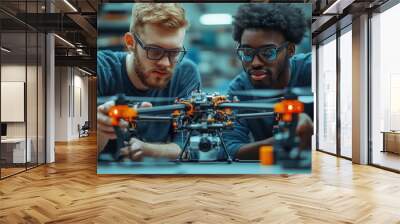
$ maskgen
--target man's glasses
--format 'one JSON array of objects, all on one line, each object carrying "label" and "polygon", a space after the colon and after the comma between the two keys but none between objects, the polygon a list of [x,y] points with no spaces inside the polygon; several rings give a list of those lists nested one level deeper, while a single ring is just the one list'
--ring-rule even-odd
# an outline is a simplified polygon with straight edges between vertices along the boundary
[{"label": "man's glasses", "polygon": [[161,60],[167,53],[170,63],[175,64],[173,63],[178,63],[182,60],[186,53],[186,52],[185,48],[181,49],[165,49],[160,47],[154,46],[149,46],[144,44],[137,35],[137,33],[133,34],[136,42],[146,51],[146,55],[148,59],[153,60]]},{"label": "man's glasses", "polygon": [[237,54],[242,62],[249,63],[253,61],[255,56],[258,55],[263,61],[268,63],[276,60],[279,52],[288,45],[288,42],[284,42],[281,46],[277,47],[265,46],[267,47],[256,48],[242,47],[239,45],[237,49]]}]

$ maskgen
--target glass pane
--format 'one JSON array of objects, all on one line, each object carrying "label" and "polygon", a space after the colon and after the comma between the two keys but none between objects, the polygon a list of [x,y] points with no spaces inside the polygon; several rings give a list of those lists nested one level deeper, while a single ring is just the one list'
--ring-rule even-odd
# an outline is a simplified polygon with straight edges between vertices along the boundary
[{"label": "glass pane", "polygon": [[26,136],[25,101],[26,81],[26,37],[25,32],[17,33],[13,32],[3,33],[1,35],[1,46],[7,51],[1,50],[1,121],[3,125],[4,133],[2,133],[1,147],[2,167],[2,177],[8,176],[24,170],[26,161],[30,161],[31,152],[28,143],[28,149],[27,151]]},{"label": "glass pane", "polygon": [[38,96],[37,92],[38,70],[37,63],[38,65],[38,48],[37,50],[38,42],[38,36],[36,32],[27,33],[28,42],[28,52],[27,75],[27,80],[26,84],[27,88],[27,97],[26,101],[27,105],[26,109],[27,111],[27,141],[29,145],[31,153],[30,154],[30,160],[28,160],[28,168],[32,167],[37,165],[37,159],[38,155],[37,150],[38,150],[37,137],[37,120],[37,110]]},{"label": "glass pane", "polygon": [[340,148],[342,157],[343,156],[351,158],[352,156],[352,32],[351,30],[341,35],[340,40],[340,98],[340,115],[341,125],[340,123],[341,131],[340,141],[341,145]]},{"label": "glass pane", "polygon": [[318,51],[318,111],[319,115],[318,120],[318,145],[319,149],[325,151],[336,154],[336,41],[335,37],[332,37],[332,40],[326,43],[319,46]]},{"label": "glass pane", "polygon": [[372,19],[372,50],[372,76],[371,80],[372,94],[371,101],[372,131],[372,163],[393,169],[400,170],[400,108],[398,96],[400,95],[400,64],[398,61],[398,52],[400,52],[400,46],[398,42],[400,34],[397,30],[392,28],[398,26],[397,24],[400,19],[400,3],[392,8],[380,14],[375,15]]},{"label": "glass pane", "polygon": [[[315,95],[316,91],[317,93],[316,89],[317,83],[316,79],[317,75],[317,62],[316,64],[317,56],[317,50],[316,45],[313,45],[312,48],[312,89]],[[314,101],[313,108],[314,110],[313,115],[314,115],[313,119],[314,125],[314,132],[312,138],[312,149],[316,149],[316,130],[316,124],[317,118],[316,120],[317,115],[316,110],[318,103],[316,102],[316,98],[314,94]]]},{"label": "glass pane", "polygon": [[38,164],[42,164],[45,163],[45,68],[45,59],[46,55],[45,48],[45,34],[39,34],[38,59],[39,57],[38,70],[38,79],[37,77],[38,85],[38,106],[37,104],[38,110]]}]

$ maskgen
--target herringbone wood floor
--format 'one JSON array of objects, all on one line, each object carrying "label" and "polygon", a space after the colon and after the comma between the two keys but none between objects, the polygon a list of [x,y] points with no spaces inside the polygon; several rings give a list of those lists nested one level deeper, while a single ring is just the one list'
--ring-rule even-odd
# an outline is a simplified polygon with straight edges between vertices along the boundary
[{"label": "herringbone wood floor", "polygon": [[64,144],[57,144],[56,163],[40,167],[4,180],[0,182],[0,223],[156,223],[365,223],[400,223],[400,175],[372,167],[355,165],[348,161],[315,151],[313,158],[313,175],[273,176],[189,176],[137,176],[133,175],[107,176],[96,175],[96,144],[94,136],[80,141]]}]

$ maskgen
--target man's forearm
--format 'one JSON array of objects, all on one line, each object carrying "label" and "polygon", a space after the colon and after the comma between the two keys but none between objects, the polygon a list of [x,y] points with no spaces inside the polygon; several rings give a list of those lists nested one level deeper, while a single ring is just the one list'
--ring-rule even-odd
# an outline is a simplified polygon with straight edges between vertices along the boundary
[{"label": "man's forearm", "polygon": [[270,137],[270,138],[263,140],[249,143],[242,146],[240,148],[237,153],[236,158],[243,160],[255,160],[259,159],[259,150],[260,146],[269,145],[273,145],[274,140],[273,137]]},{"label": "man's forearm", "polygon": [[98,132],[97,136],[97,140],[98,150],[99,153],[103,151],[105,147],[109,140],[109,139],[105,137],[105,136],[100,133],[102,132]]},{"label": "man's forearm", "polygon": [[180,152],[181,151],[180,146],[175,143],[168,143],[164,144],[160,143],[161,144],[153,143],[145,143],[145,146],[146,150],[145,156],[162,158],[175,159],[176,159]]}]

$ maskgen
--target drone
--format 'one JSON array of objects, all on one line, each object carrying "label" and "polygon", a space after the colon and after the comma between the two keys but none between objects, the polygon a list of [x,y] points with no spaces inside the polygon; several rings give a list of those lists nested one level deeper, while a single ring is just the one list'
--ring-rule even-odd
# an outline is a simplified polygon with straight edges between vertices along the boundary
[{"label": "drone", "polygon": [[[240,119],[248,119],[268,117],[272,117],[277,123],[274,129],[274,136],[275,140],[274,147],[277,160],[282,161],[284,166],[295,167],[301,165],[291,162],[302,159],[298,147],[299,141],[295,133],[299,114],[304,111],[303,101],[307,103],[312,101],[312,94],[310,90],[303,88],[292,88],[280,90],[270,90],[236,91],[229,95],[222,95],[218,93],[207,93],[200,90],[195,90],[186,98],[175,98],[171,104],[142,108],[135,107],[135,102],[152,101],[172,101],[171,98],[156,98],[127,96],[120,94],[113,97],[115,105],[109,109],[108,113],[117,136],[117,149],[113,155],[115,161],[120,161],[124,156],[121,152],[122,148],[126,146],[130,138],[140,136],[136,129],[136,121],[164,121],[171,122],[174,133],[186,133],[183,148],[175,161],[179,162],[190,161],[208,161],[205,155],[215,153],[218,149],[222,149],[228,164],[233,162],[224,142],[222,134],[225,130],[232,130],[236,121],[240,123]],[[238,101],[237,96],[253,96],[269,98],[261,101]],[[120,127],[120,122],[123,120],[129,123],[128,129],[124,132]],[[197,159],[190,159],[191,151],[195,151],[199,155]],[[111,99],[105,97],[98,100],[99,105]],[[158,116],[154,113],[169,113],[169,116]],[[243,109],[246,113],[240,113]],[[251,113],[247,111],[257,111]]]}]

